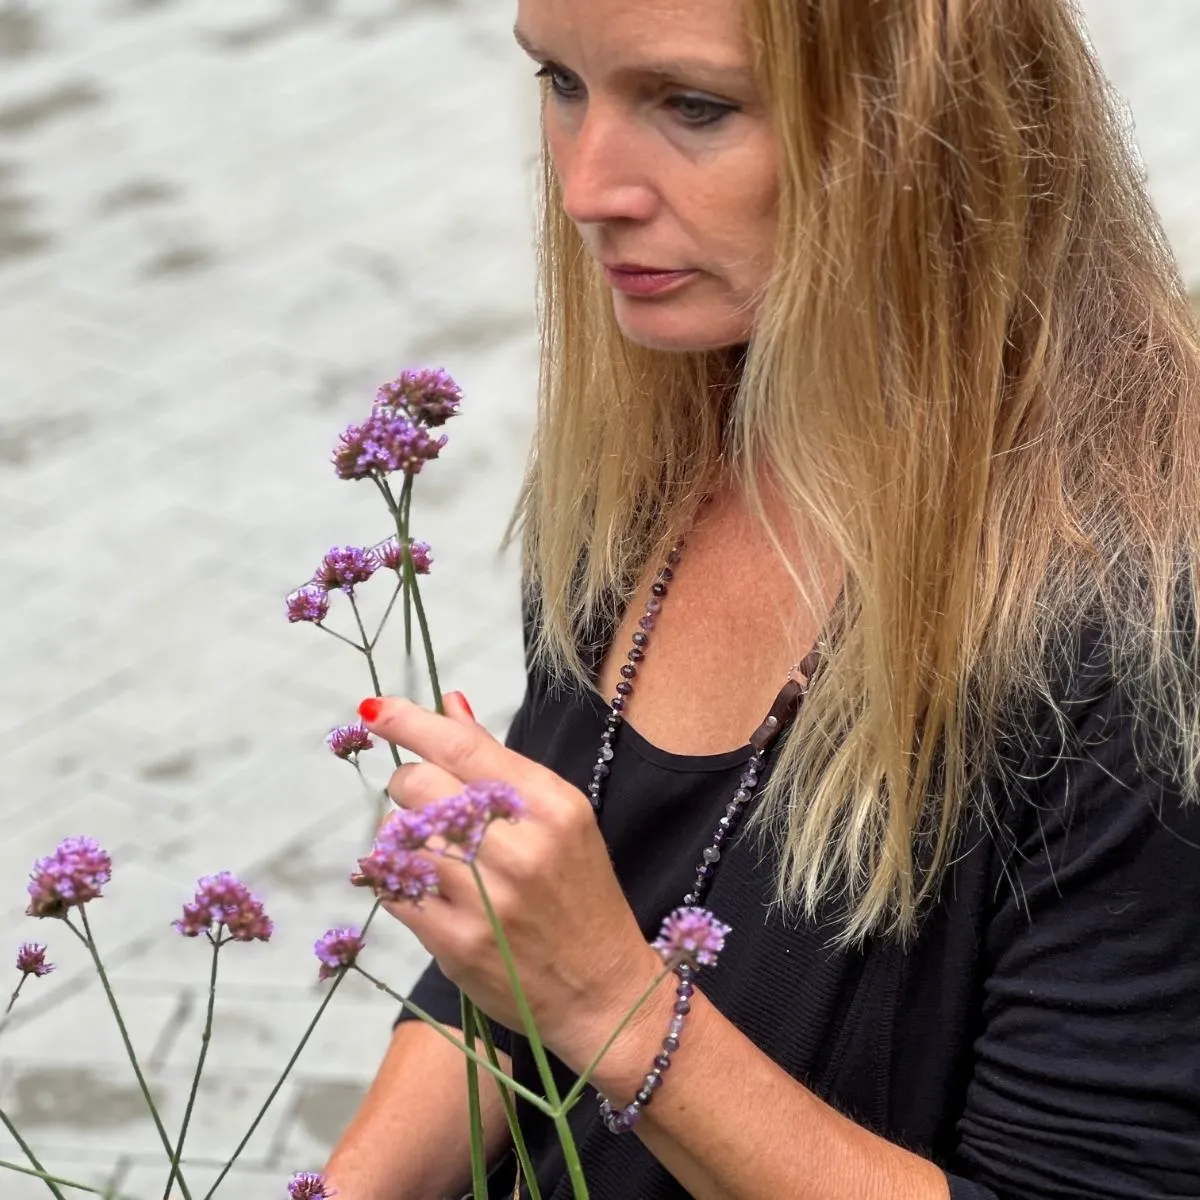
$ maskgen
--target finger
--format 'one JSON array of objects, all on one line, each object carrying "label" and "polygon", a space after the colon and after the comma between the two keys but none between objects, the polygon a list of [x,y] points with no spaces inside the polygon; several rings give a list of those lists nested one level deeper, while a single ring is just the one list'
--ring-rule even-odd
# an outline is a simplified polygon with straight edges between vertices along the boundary
[{"label": "finger", "polygon": [[443,698],[443,704],[445,715],[467,725],[476,725],[474,714],[464,694],[459,691],[446,692]]},{"label": "finger", "polygon": [[478,724],[464,725],[455,720],[429,711],[405,699],[386,697],[366,702],[360,707],[360,714],[372,732],[392,743],[407,749],[466,783],[502,780],[515,787],[532,811],[538,807],[543,796],[553,794],[562,784],[553,772],[505,747]]},{"label": "finger", "polygon": [[440,767],[428,762],[403,764],[393,772],[386,789],[388,795],[399,806],[409,809],[423,808],[437,800],[462,792],[463,782]]}]

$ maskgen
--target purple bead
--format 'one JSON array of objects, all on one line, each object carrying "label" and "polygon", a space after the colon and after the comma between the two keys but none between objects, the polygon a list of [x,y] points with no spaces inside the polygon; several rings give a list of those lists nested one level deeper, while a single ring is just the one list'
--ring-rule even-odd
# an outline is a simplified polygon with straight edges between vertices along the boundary
[{"label": "purple bead", "polygon": [[697,904],[699,900],[699,896],[694,892],[687,894],[684,898],[684,904],[689,906]]},{"label": "purple bead", "polygon": [[642,661],[645,656],[644,650],[639,646],[634,646],[627,654],[628,660],[632,663],[637,663]]},{"label": "purple bead", "polygon": [[645,1087],[637,1093],[635,1097],[635,1102],[640,1106],[645,1106],[649,1105],[652,1099],[652,1091]]},{"label": "purple bead", "polygon": [[639,625],[642,630],[647,631],[653,630],[655,626],[655,618],[652,614],[648,613],[639,619]]},{"label": "purple bead", "polygon": [[732,818],[728,816],[723,816],[718,823],[719,829],[727,831],[732,824]]},{"label": "purple bead", "polygon": [[663,1039],[662,1047],[667,1054],[673,1053],[679,1049],[680,1043],[680,1038],[676,1035],[670,1035]]},{"label": "purple bead", "polygon": [[696,972],[690,963],[681,963],[676,969],[675,974],[681,980],[691,980],[694,976]]},{"label": "purple bead", "polygon": [[698,879],[707,880],[711,872],[711,864],[705,863],[698,867],[696,874]]},{"label": "purple bead", "polygon": [[652,1093],[660,1087],[662,1083],[662,1078],[660,1073],[652,1071],[645,1076],[643,1083],[644,1089]]},{"label": "purple bead", "polygon": [[676,990],[676,995],[681,998],[686,999],[690,998],[694,993],[694,984],[686,980],[680,983]]},{"label": "purple bead", "polygon": [[646,633],[642,632],[635,632],[631,639],[635,646],[642,648],[648,645],[650,639]]},{"label": "purple bead", "polygon": [[682,548],[682,542],[677,547],[673,548],[668,554],[666,558],[667,566],[672,567],[677,566],[681,558]]},{"label": "purple bead", "polygon": [[748,802],[751,798],[752,793],[744,788],[739,788],[734,794],[732,806],[738,806],[743,805]]},{"label": "purple bead", "polygon": [[678,1039],[682,1032],[685,1024],[683,1015],[677,1015],[672,1018],[668,1028],[668,1036]]},{"label": "purple bead", "polygon": [[670,1064],[670,1058],[668,1053],[660,1053],[654,1060],[654,1066],[659,1073],[663,1072],[669,1068]]},{"label": "purple bead", "polygon": [[637,1122],[640,1115],[640,1107],[636,1102],[626,1107],[620,1115],[623,1124],[625,1129],[632,1129]]},{"label": "purple bead", "polygon": [[595,765],[593,772],[594,779],[602,779],[608,776],[610,772],[609,766],[606,763],[600,762]]},{"label": "purple bead", "polygon": [[666,596],[668,590],[665,584],[659,581],[657,581],[652,584],[651,591],[653,595],[660,598]]},{"label": "purple bead", "polygon": [[659,580],[665,583],[668,583],[672,581],[674,577],[674,572],[670,566],[662,568],[659,572]]},{"label": "purple bead", "polygon": [[624,697],[620,696],[615,696],[610,703],[610,708],[614,711],[618,713],[624,709],[625,705]]},{"label": "purple bead", "polygon": [[721,858],[720,850],[713,846],[709,846],[703,853],[705,864],[710,865],[715,864]]},{"label": "purple bead", "polygon": [[620,669],[620,673],[622,677],[628,680],[635,678],[637,674],[637,667],[631,664],[625,664]]},{"label": "purple bead", "polygon": [[616,685],[616,690],[619,695],[628,696],[633,693],[633,685],[626,680],[623,680]]},{"label": "purple bead", "polygon": [[647,613],[653,615],[659,613],[662,607],[662,600],[656,596],[650,598],[647,602],[646,609]]},{"label": "purple bead", "polygon": [[691,1009],[690,1001],[686,998],[676,1000],[673,1011],[677,1016],[685,1016],[690,1013]]},{"label": "purple bead", "polygon": [[602,761],[606,762],[610,762],[614,759],[615,754],[610,745],[604,745],[601,749],[599,756]]}]

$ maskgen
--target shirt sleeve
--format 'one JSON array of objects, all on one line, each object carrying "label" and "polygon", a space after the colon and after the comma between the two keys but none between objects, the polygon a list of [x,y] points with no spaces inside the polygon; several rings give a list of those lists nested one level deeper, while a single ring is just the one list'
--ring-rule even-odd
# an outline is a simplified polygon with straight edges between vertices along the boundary
[{"label": "shirt sleeve", "polygon": [[1177,774],[1161,765],[1164,753],[1146,754],[1112,687],[1074,705],[1058,754],[1038,755],[1020,786],[1022,807],[984,932],[981,1022],[975,1042],[973,1071],[948,1173],[952,1200],[1158,1200],[1200,1197],[1200,806],[1182,802]]}]

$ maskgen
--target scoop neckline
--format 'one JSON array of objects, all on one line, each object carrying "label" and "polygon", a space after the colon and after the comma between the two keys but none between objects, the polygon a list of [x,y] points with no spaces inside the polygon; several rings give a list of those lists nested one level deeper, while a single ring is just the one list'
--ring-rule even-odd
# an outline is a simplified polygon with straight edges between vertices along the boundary
[{"label": "scoop neckline", "polygon": [[[617,751],[627,746],[645,761],[663,769],[680,773],[693,773],[722,772],[746,764],[754,751],[754,747],[748,742],[741,748],[713,754],[699,755],[685,755],[668,751],[657,746],[642,735],[628,721],[622,720]],[[611,710],[609,702],[592,686],[587,689],[588,700],[599,715],[607,715]]]}]

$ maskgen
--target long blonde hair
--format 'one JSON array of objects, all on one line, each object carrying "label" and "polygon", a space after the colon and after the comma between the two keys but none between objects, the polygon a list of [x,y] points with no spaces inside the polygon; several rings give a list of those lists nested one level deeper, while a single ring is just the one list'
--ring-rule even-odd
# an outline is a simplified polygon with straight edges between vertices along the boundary
[{"label": "long blonde hair", "polygon": [[590,684],[577,649],[585,631],[614,622],[644,568],[685,520],[716,464],[730,463],[755,512],[773,534],[756,481],[778,480],[798,528],[816,528],[844,560],[846,586],[831,647],[755,819],[778,852],[778,897],[796,915],[836,901],[846,942],[874,934],[910,935],[937,889],[1013,698],[1055,699],[1053,648],[1084,620],[1104,627],[1115,667],[1191,799],[1200,794],[1200,730],[1195,643],[1177,628],[1194,622],[1200,521],[1200,336],[1117,109],[1067,0],[746,0],[758,76],[776,128],[781,162],[776,267],[748,348],[686,354],[655,352],[627,342],[569,218],[544,147],[539,299],[542,337],[540,416],[519,512],[527,587],[540,608],[535,654],[553,676]]}]

